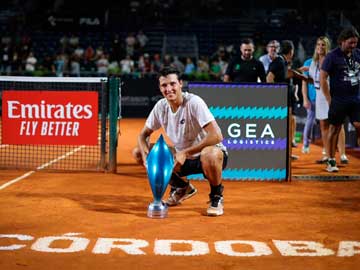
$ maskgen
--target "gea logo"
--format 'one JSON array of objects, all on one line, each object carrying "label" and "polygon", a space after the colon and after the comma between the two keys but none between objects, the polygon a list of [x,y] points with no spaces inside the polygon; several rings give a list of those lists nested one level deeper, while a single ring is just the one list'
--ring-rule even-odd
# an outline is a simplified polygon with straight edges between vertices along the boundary
[{"label": "gea logo", "polygon": [[[258,125],[254,123],[249,123],[245,124],[245,129],[243,130],[241,129],[241,125],[237,123],[233,123],[228,126],[228,127],[227,131],[230,137],[233,138],[240,138],[238,137],[243,136],[246,138],[263,138],[266,136],[273,138],[275,137],[271,127],[269,123],[266,124],[264,128],[260,130],[258,129]],[[258,136],[258,135],[261,131],[260,136]],[[246,132],[243,135],[242,132]]]}]

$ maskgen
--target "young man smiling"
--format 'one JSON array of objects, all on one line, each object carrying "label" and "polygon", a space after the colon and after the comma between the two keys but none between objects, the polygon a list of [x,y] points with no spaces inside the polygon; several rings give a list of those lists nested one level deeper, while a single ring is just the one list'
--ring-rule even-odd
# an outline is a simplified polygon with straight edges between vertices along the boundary
[{"label": "young man smiling", "polygon": [[157,102],[149,115],[143,128],[138,137],[138,145],[133,152],[135,159],[146,167],[146,159],[151,147],[149,144],[149,139],[151,134],[162,127],[170,139],[174,146],[174,157],[175,163],[170,182],[171,188],[170,195],[166,202],[170,206],[175,206],[196,194],[197,190],[186,178],[186,175],[202,173],[209,182],[210,186],[210,204],[207,210],[207,215],[212,216],[218,216],[223,214],[223,188],[221,174],[227,163],[227,152],[225,147],[221,142],[223,138],[221,131],[218,125],[205,102],[199,96],[182,91],[183,82],[180,78],[180,74],[178,70],[172,67],[165,67],[160,72],[158,77],[160,90],[164,98]]}]

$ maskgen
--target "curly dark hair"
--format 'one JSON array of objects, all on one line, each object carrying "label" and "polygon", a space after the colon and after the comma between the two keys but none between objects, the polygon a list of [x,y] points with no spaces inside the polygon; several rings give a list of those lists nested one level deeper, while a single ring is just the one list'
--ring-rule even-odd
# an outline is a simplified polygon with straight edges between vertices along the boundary
[{"label": "curly dark hair", "polygon": [[173,66],[164,66],[158,73],[157,79],[158,77],[158,79],[162,76],[166,76],[170,74],[176,74],[179,80],[180,80],[182,75],[180,71],[176,68]]},{"label": "curly dark hair", "polygon": [[338,44],[340,45],[341,43],[342,42],[350,38],[356,37],[354,38],[359,38],[359,34],[357,30],[353,27],[347,27],[349,28],[344,28],[340,33],[337,39]]}]

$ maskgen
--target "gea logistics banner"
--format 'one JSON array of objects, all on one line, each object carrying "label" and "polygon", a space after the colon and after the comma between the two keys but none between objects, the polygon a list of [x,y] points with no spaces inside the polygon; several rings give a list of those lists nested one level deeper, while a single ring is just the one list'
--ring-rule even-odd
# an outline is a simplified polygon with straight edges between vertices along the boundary
[{"label": "gea logistics banner", "polygon": [[98,141],[98,93],[94,91],[7,91],[3,91],[2,102],[2,144],[9,144],[58,145],[97,145]]},{"label": "gea logistics banner", "polygon": [[[272,180],[279,181],[286,180],[288,176],[288,90],[287,84],[268,84],[202,83],[192,82],[188,84],[189,92],[197,94],[204,99],[219,125],[222,131],[223,137],[223,143],[227,148],[229,155],[228,164],[222,175],[223,179],[232,180],[246,180],[265,181]],[[188,178],[203,178],[202,175],[195,175]]]}]

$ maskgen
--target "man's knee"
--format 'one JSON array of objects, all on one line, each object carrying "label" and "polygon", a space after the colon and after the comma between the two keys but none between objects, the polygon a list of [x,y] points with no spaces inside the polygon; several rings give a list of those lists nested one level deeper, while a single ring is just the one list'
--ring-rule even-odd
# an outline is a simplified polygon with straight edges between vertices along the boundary
[{"label": "man's knee", "polygon": [[207,147],[205,148],[201,151],[200,160],[204,169],[205,166],[218,166],[218,165],[222,166],[223,160],[223,153],[220,148],[213,146],[211,147]]}]

